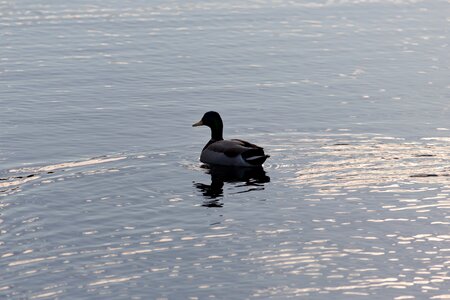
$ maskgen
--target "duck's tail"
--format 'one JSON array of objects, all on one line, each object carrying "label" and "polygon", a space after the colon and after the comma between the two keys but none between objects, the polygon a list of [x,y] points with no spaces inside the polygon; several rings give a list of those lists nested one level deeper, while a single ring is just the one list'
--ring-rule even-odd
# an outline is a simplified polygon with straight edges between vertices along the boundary
[{"label": "duck's tail", "polygon": [[256,149],[253,149],[245,151],[242,155],[243,159],[248,163],[254,166],[259,166],[263,164],[270,155],[266,155],[261,147]]}]

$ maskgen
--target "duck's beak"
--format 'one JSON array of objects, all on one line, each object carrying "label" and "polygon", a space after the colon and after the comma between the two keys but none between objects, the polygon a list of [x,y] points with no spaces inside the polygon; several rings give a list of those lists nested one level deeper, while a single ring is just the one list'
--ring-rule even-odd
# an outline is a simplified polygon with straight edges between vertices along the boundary
[{"label": "duck's beak", "polygon": [[201,119],[199,122],[198,120],[198,122],[193,124],[192,126],[195,127],[204,125]]}]

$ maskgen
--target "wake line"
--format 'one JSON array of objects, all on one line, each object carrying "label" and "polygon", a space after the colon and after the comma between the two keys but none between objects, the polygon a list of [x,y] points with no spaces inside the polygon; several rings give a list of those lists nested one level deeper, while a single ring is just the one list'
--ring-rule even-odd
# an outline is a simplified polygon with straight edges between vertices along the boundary
[{"label": "wake line", "polygon": [[[81,167],[94,165],[101,164],[123,160],[128,157],[123,156],[118,157],[94,158],[82,161],[67,162],[45,166],[37,167],[29,167],[17,169],[12,169],[8,171],[11,173],[27,173],[30,175],[18,176],[14,176],[0,179],[5,182],[0,182],[0,188],[9,188],[13,187],[39,179],[41,173],[52,173],[57,170],[69,168]],[[6,191],[0,191],[1,193]]]}]

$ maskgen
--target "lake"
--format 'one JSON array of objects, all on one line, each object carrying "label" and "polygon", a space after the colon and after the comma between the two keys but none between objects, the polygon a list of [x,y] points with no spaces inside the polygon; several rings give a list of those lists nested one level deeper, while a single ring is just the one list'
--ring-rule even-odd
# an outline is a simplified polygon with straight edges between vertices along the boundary
[{"label": "lake", "polygon": [[[448,299],[450,283],[450,107],[449,2],[408,0],[345,0],[145,1],[87,0],[0,1],[0,299],[342,299]],[[199,162],[200,151],[211,136],[208,128],[190,126],[211,109],[222,113],[225,138],[239,138],[258,144],[271,156],[260,170],[209,168]]]}]

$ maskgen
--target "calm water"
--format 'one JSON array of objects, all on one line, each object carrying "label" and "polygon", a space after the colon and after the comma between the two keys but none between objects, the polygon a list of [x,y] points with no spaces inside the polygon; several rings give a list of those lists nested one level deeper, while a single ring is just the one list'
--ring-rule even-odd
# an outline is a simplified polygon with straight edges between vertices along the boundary
[{"label": "calm water", "polygon": [[[204,1],[111,1],[89,0],[59,1],[1,0],[0,13],[0,299],[284,299],[288,298],[327,299],[449,299],[450,282],[450,80],[450,7],[448,1],[381,0],[371,1]],[[208,129],[190,127],[208,110],[218,110],[224,118],[226,137],[242,138],[264,146],[271,156],[262,171],[250,173],[238,170],[207,169],[198,162],[200,151],[209,138]]]}]

